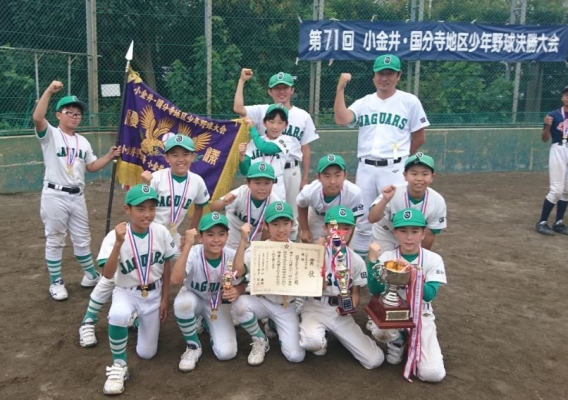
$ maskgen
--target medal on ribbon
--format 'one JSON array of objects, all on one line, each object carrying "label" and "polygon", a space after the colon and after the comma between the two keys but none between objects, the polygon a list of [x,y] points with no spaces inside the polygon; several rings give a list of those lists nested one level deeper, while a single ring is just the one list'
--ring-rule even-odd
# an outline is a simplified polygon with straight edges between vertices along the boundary
[{"label": "medal on ribbon", "polygon": [[[205,257],[204,248],[201,255],[202,261],[202,266],[207,280],[208,286],[207,284],[209,294],[211,314],[210,315],[211,320],[215,321],[217,318],[216,312],[218,311],[219,307],[219,303],[221,296],[220,284],[214,296],[211,290],[212,285],[211,274],[209,268],[209,264]],[[220,275],[218,276],[222,277],[224,273],[225,267],[225,261],[224,252],[222,252],[221,256]]]},{"label": "medal on ribbon", "polygon": [[[420,210],[424,216],[426,215],[427,205],[428,201],[429,193],[428,189],[426,189]],[[411,198],[407,188],[405,199],[405,204],[406,208],[412,208],[413,203],[411,202]]]},{"label": "medal on ribbon", "polygon": [[148,241],[146,257],[142,257],[136,244],[136,240],[132,231],[130,223],[127,227],[127,234],[132,252],[134,255],[134,260],[139,279],[141,291],[141,295],[143,298],[147,298],[151,268],[151,261],[153,241],[153,233],[151,227],[149,230],[147,235]]},{"label": "medal on ribbon", "polygon": [[190,180],[189,173],[187,173],[182,195],[179,203],[176,207],[175,202],[175,185],[172,173],[170,168],[169,175],[170,197],[171,201],[170,214],[170,227],[169,231],[172,236],[177,233],[176,226],[180,218],[186,198],[189,187]]},{"label": "medal on ribbon", "polygon": [[564,109],[564,107],[563,106],[560,110],[561,114],[563,118],[562,127],[563,127],[562,132],[563,133],[562,144],[565,147],[568,141],[568,122],[566,121],[566,117]]},{"label": "medal on ribbon", "polygon": [[73,177],[73,169],[76,157],[79,150],[79,143],[77,134],[74,135],[76,143],[75,144],[75,149],[71,148],[64,132],[59,129],[61,135],[66,147],[66,158],[67,174]]},{"label": "medal on ribbon", "polygon": [[247,223],[251,225],[253,228],[248,238],[249,243],[258,233],[262,226],[262,222],[264,219],[265,212],[269,197],[263,201],[262,206],[261,212],[259,216],[256,220],[255,224],[252,223],[251,213],[252,215],[252,196],[250,190],[248,190],[247,203]]}]

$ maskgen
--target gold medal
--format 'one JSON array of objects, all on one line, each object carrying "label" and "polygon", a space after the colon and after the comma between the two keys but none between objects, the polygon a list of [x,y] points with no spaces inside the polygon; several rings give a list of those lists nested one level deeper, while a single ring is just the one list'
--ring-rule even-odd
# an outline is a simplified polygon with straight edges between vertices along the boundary
[{"label": "gold medal", "polygon": [[218,310],[216,309],[212,309],[212,312],[210,317],[213,321],[217,320],[217,315],[214,313]]},{"label": "gold medal", "polygon": [[72,177],[73,173],[73,165],[69,164],[67,166],[67,171],[68,175],[71,175]]},{"label": "gold medal", "polygon": [[283,296],[283,305],[284,309],[287,309],[289,305],[288,298],[288,296]]},{"label": "gold medal", "polygon": [[148,294],[148,289],[147,291],[148,286],[147,285],[143,285],[142,287],[141,294],[143,298],[147,298]]},{"label": "gold medal", "polygon": [[169,231],[172,236],[175,235],[176,231],[175,225],[174,223],[170,223],[170,229]]}]

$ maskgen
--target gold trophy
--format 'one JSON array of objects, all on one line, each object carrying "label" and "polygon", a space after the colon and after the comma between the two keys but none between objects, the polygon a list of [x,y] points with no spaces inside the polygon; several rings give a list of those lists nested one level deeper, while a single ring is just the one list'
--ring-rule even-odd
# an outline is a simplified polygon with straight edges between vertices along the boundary
[{"label": "gold trophy", "polygon": [[[232,282],[237,272],[233,270],[233,264],[230,260],[229,262],[228,260],[227,265],[222,277],[222,291],[226,291],[230,290],[233,286]],[[223,299],[221,304],[229,304],[231,303],[227,300]]]},{"label": "gold trophy", "polygon": [[385,293],[379,296],[373,296],[365,309],[367,313],[380,329],[387,329],[413,328],[416,325],[413,323],[409,305],[406,300],[402,299],[397,292],[401,288],[409,284],[411,275],[410,266],[394,261],[388,261],[383,264],[379,262],[372,267],[373,277],[380,282],[386,284],[387,289]]},{"label": "gold trophy", "polygon": [[349,269],[345,262],[345,255],[342,250],[344,244],[342,239],[337,232],[338,228],[338,225],[336,221],[330,221],[330,225],[333,225],[334,232],[331,241],[332,246],[336,249],[337,253],[336,262],[337,262],[335,272],[338,283],[340,293],[337,297],[338,308],[341,315],[348,315],[356,312],[349,289]]}]

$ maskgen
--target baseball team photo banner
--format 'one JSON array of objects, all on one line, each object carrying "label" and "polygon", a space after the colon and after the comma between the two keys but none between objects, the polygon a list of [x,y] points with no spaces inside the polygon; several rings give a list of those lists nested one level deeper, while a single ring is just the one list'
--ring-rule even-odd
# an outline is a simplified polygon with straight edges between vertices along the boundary
[{"label": "baseball team photo banner", "polygon": [[136,72],[131,70],[128,75],[121,124],[119,131],[119,143],[123,148],[117,167],[116,179],[121,184],[131,186],[141,182],[140,175],[144,170],[152,172],[168,167],[164,155],[164,143],[176,133],[191,137],[194,142],[196,157],[191,166],[191,171],[202,176],[213,199],[220,197],[230,190],[233,179],[238,167],[239,158],[238,151],[238,143],[249,141],[248,127],[238,121],[223,121],[210,119],[183,111],[147,86]]},{"label": "baseball team photo banner", "polygon": [[299,52],[300,60],[314,61],[321,60],[372,60],[381,54],[392,53],[406,60],[455,61],[496,61],[519,62],[525,61],[562,62],[566,60],[568,48],[568,26],[495,25],[463,23],[425,22],[311,21],[303,21],[300,25]]}]

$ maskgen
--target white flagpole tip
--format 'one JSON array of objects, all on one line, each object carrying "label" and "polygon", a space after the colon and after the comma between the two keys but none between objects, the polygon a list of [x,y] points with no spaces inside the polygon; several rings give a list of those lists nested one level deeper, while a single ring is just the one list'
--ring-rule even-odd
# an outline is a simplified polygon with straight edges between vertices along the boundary
[{"label": "white flagpole tip", "polygon": [[127,52],[126,57],[125,55],[126,60],[131,61],[133,57],[133,47],[134,41],[131,41],[131,43]]}]

